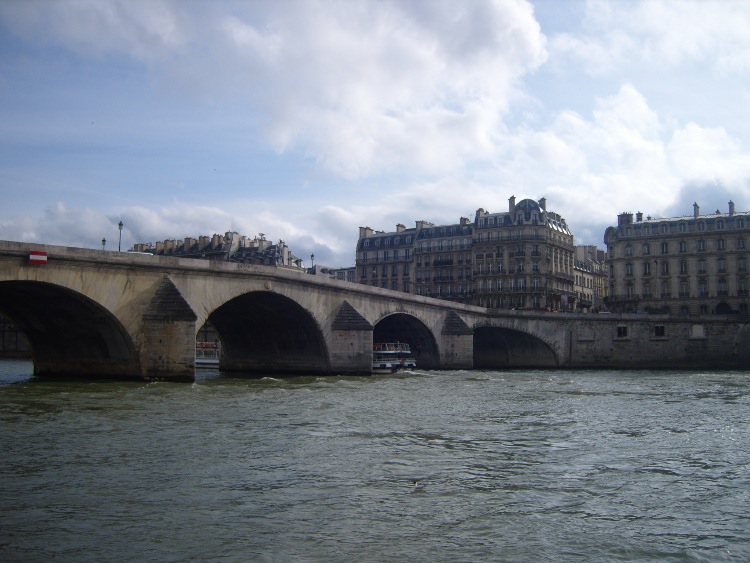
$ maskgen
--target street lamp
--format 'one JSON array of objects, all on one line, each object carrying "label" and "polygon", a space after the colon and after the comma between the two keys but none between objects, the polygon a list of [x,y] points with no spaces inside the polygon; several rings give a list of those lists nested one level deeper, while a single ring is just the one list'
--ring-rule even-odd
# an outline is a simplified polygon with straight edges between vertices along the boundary
[{"label": "street lamp", "polygon": [[314,273],[314,253],[310,255],[311,259],[311,273]]},{"label": "street lamp", "polygon": [[122,236],[123,223],[121,219],[118,224],[119,229],[119,233],[118,252],[122,251],[121,250],[121,246]]},{"label": "street lamp", "polygon": [[105,250],[106,242],[106,238],[102,238],[102,242],[101,240],[102,246],[102,250]]}]

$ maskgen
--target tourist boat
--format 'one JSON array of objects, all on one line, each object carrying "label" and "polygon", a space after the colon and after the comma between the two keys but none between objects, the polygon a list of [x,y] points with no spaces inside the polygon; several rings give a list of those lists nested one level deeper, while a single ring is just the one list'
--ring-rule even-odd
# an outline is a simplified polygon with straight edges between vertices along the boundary
[{"label": "tourist boat", "polygon": [[402,370],[416,368],[416,360],[412,357],[409,344],[397,342],[395,343],[375,343],[373,346],[373,354],[372,373],[376,374],[391,373],[396,373]]},{"label": "tourist boat", "polygon": [[198,367],[209,367],[218,366],[221,353],[221,344],[218,342],[208,342],[196,341],[195,354],[195,365]]}]

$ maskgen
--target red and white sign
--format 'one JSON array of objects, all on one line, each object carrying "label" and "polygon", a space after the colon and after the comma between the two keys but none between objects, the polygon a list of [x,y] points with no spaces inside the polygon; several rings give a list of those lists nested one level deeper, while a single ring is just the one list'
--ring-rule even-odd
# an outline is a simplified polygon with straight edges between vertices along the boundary
[{"label": "red and white sign", "polygon": [[39,251],[30,251],[29,260],[29,264],[36,265],[45,265],[47,262],[47,252]]}]

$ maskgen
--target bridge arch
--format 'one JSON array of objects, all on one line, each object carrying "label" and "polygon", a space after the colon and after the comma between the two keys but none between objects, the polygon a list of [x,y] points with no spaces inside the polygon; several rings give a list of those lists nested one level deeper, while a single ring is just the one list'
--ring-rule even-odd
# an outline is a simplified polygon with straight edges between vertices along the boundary
[{"label": "bridge arch", "polygon": [[417,367],[424,369],[438,369],[440,365],[439,349],[432,332],[423,322],[413,315],[399,312],[388,314],[375,323],[373,331],[373,343],[388,342],[404,342],[409,343],[417,362]]},{"label": "bridge arch", "polygon": [[491,326],[481,326],[474,329],[474,347],[473,360],[475,369],[526,368],[546,368],[559,366],[559,361],[553,348],[538,336],[519,330],[505,327]]},{"label": "bridge arch", "polygon": [[291,298],[271,291],[253,291],[233,298],[220,306],[208,316],[208,321],[216,328],[222,343],[222,355],[219,367],[225,371],[234,371],[258,374],[278,373],[291,374],[322,374],[330,372],[329,356],[324,335],[314,317],[303,307]]},{"label": "bridge arch", "polygon": [[31,346],[35,374],[45,376],[74,376],[128,378],[141,378],[139,356],[131,336],[116,316],[94,300],[74,290],[48,282],[15,280],[0,282],[0,310],[6,315],[24,332]]}]

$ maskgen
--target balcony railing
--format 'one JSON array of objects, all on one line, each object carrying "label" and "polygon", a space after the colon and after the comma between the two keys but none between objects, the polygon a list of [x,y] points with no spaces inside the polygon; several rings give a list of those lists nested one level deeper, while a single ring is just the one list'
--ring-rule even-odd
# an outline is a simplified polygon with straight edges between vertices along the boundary
[{"label": "balcony railing", "polygon": [[604,298],[605,302],[623,302],[630,301],[628,302],[637,301],[641,299],[640,294],[613,294]]}]

